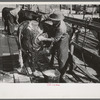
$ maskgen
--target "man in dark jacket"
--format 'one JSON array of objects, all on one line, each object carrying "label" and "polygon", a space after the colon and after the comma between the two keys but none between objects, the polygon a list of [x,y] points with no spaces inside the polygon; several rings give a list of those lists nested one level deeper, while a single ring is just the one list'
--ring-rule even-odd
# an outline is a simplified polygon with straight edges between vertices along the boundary
[{"label": "man in dark jacket", "polygon": [[[53,67],[53,64],[55,52],[57,52],[57,55],[59,67],[58,71],[59,70],[61,74],[61,79],[64,74],[66,70],[64,69],[67,69],[67,61],[69,58],[68,59],[69,55],[69,40],[68,29],[64,21],[63,22],[64,17],[62,13],[59,11],[55,11],[54,13],[49,16],[49,22],[48,20],[44,22],[47,24],[47,22],[50,26],[49,27],[49,31],[47,32],[49,36],[49,37],[53,37],[55,42],[53,47],[52,50],[51,67],[52,65]],[[72,68],[71,69],[72,71]]]}]

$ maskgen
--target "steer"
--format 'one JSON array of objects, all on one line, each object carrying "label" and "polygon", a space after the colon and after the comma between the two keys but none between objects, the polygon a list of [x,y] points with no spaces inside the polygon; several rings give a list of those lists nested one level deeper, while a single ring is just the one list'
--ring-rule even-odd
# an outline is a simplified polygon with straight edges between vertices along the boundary
[{"label": "steer", "polygon": [[[52,38],[48,38],[48,36],[45,32],[44,34],[43,31],[39,26],[39,23],[37,21],[33,20],[31,21],[25,21],[20,24],[18,30],[18,35],[19,51],[19,60],[21,68],[20,68],[21,70],[20,71],[24,68],[23,66],[27,64],[31,67],[34,75],[35,75],[36,69],[39,70],[39,67],[37,66],[39,61],[41,62],[40,60],[40,56],[43,55],[44,55],[43,57],[45,57],[45,55],[46,54],[48,54],[44,51],[48,49],[44,49],[44,42],[46,41],[53,42],[54,39]],[[49,50],[52,46],[52,42],[49,48]],[[43,59],[41,60],[47,59],[45,58]]]},{"label": "steer", "polygon": [[[15,8],[9,8],[5,7],[4,9],[3,7],[2,13],[2,17],[4,20],[5,29],[7,30],[8,34],[12,34],[14,31],[14,27],[17,23],[16,22],[16,18],[9,12]],[[41,18],[42,16],[38,14],[33,11],[23,10],[22,9],[18,12],[19,20],[18,18],[19,23],[20,23],[27,20],[35,20],[40,22],[41,20]]]}]

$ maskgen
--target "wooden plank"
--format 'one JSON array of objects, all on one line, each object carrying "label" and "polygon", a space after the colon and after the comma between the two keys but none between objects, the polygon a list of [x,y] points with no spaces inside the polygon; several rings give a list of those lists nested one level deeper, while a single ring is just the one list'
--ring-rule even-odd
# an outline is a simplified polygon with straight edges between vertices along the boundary
[{"label": "wooden plank", "polygon": [[71,23],[79,26],[86,27],[89,29],[96,30],[96,31],[100,31],[100,23],[94,22],[89,23],[82,19],[73,18],[65,16],[64,22],[65,21],[66,22],[70,22]]},{"label": "wooden plank", "polygon": [[80,66],[81,65],[76,65],[78,66],[75,68],[77,68],[81,71],[83,71],[81,72],[89,78],[89,80],[90,80],[94,82],[100,82],[99,79],[98,79],[87,71],[87,69]]},{"label": "wooden plank", "polygon": [[90,42],[93,44],[97,45],[99,42],[96,42],[88,38],[87,39],[87,35],[86,37],[84,36],[82,36],[84,35],[79,35],[80,40],[81,39],[84,39],[84,37],[86,38],[85,39],[85,41]]},{"label": "wooden plank", "polygon": [[14,81],[13,76],[9,75],[3,75],[3,83],[14,83]]},{"label": "wooden plank", "polygon": [[85,38],[85,41],[90,41],[95,44],[98,44],[100,42],[98,41],[97,41],[86,35],[85,37],[85,33],[83,36],[83,34],[79,34],[78,36],[83,39]]},{"label": "wooden plank", "polygon": [[6,36],[4,37],[3,37],[1,42],[2,46],[2,50],[3,52],[2,56],[6,56],[10,55],[8,43],[8,40]]},{"label": "wooden plank", "polygon": [[[90,33],[86,34],[86,38],[94,42],[98,43],[99,41],[91,36],[87,34],[89,34]],[[84,37],[84,34],[86,33],[79,33],[79,36],[82,35],[80,36]]]},{"label": "wooden plank", "polygon": [[87,51],[89,50],[81,46],[74,42],[72,44],[77,48],[81,49],[80,50],[84,49],[85,51],[86,52],[90,55],[95,57],[99,60],[97,61],[100,61],[100,56],[91,51]]},{"label": "wooden plank", "polygon": [[18,47],[16,42],[15,37],[13,37],[9,36],[8,39],[10,50],[10,54],[13,55],[18,54]]},{"label": "wooden plank", "polygon": [[86,47],[96,50],[97,45],[94,44],[88,41],[81,40],[83,39],[81,38],[79,39],[78,40],[78,44],[79,44]]},{"label": "wooden plank", "polygon": [[12,71],[13,70],[13,66],[19,66],[18,57],[18,49],[17,44],[15,38],[16,37],[2,35],[0,37],[0,49],[3,49],[1,50],[0,51],[0,68],[5,71],[10,71],[11,70]]},{"label": "wooden plank", "polygon": [[9,36],[8,39],[8,43],[10,50],[11,61],[12,63],[13,68],[19,66],[19,62],[18,61],[19,58],[18,53],[19,55],[17,43],[15,39],[15,37]]},{"label": "wooden plank", "polygon": [[13,74],[5,72],[1,70],[0,71],[0,83],[14,83]]},{"label": "wooden plank", "polygon": [[[74,42],[73,41],[73,46],[74,44],[75,48],[79,50],[79,52],[83,53],[84,57],[89,58],[84,60],[86,61],[86,62],[90,64],[91,62],[91,65],[94,65],[92,66],[99,74],[100,64],[100,56],[99,55],[94,52],[96,51],[88,50],[88,49],[83,47],[79,45]],[[81,54],[80,53],[80,55],[81,55]],[[93,67],[93,66],[94,66],[95,67]]]},{"label": "wooden plank", "polygon": [[70,74],[66,73],[63,77],[63,78],[66,82],[67,83],[78,83],[78,81]]}]

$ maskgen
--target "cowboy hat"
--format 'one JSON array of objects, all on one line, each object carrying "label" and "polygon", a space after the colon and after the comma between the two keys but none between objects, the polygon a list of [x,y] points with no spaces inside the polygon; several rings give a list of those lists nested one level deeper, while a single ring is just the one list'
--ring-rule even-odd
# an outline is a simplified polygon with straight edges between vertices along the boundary
[{"label": "cowboy hat", "polygon": [[53,25],[53,22],[49,20],[48,20],[44,22],[46,23],[44,24]]},{"label": "cowboy hat", "polygon": [[53,21],[59,21],[64,19],[64,17],[62,13],[60,12],[62,11],[55,11],[54,13],[49,16],[49,19]]}]

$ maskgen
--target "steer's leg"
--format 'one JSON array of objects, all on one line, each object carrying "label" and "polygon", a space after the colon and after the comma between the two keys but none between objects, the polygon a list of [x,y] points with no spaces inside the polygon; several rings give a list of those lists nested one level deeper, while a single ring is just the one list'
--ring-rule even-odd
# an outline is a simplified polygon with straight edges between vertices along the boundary
[{"label": "steer's leg", "polygon": [[22,55],[22,51],[20,49],[19,51],[19,63],[21,68],[24,66],[23,61]]},{"label": "steer's leg", "polygon": [[18,20],[19,18],[18,14],[17,16],[16,14],[16,23],[19,24]]},{"label": "steer's leg", "polygon": [[25,68],[23,59],[22,55],[22,51],[20,49],[19,52],[19,60],[20,68],[17,69],[18,73],[25,74],[27,74],[27,72]]},{"label": "steer's leg", "polygon": [[4,20],[4,31],[7,31],[6,26],[6,22]]}]

